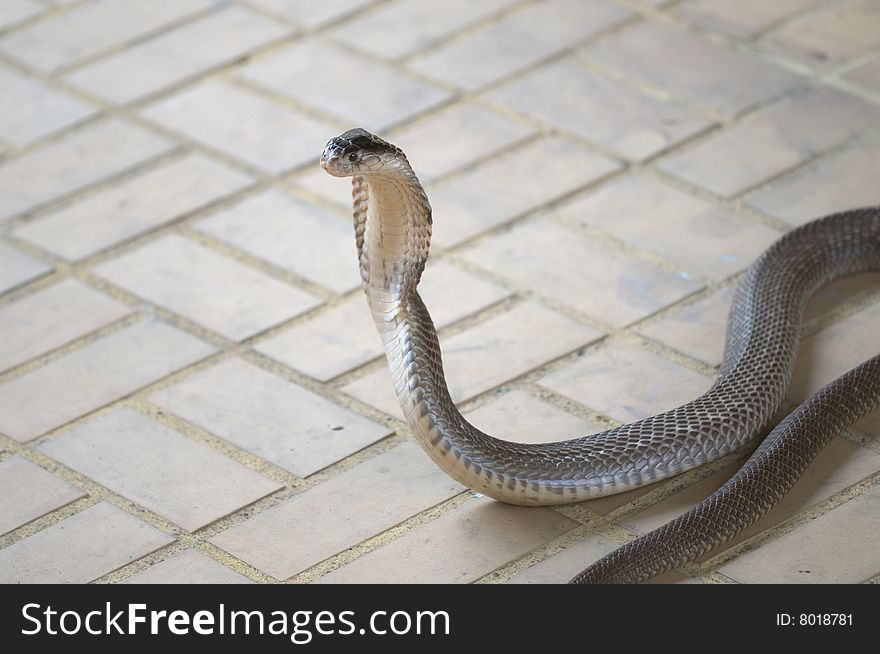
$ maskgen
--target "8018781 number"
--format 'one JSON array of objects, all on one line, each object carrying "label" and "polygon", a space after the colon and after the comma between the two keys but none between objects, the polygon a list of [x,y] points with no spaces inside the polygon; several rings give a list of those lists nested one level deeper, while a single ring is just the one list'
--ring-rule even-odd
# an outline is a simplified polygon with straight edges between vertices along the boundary
[{"label": "8018781 number", "polygon": [[776,622],[777,626],[853,626],[853,618],[852,614],[838,613],[804,613],[798,614],[778,613]]}]

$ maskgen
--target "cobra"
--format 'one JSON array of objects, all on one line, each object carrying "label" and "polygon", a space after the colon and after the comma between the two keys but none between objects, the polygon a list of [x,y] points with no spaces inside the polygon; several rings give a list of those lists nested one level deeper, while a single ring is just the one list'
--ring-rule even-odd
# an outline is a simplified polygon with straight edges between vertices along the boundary
[{"label": "cobra", "polygon": [[[323,170],[336,177],[352,177],[353,214],[358,259],[367,303],[383,343],[396,394],[413,435],[435,463],[458,482],[502,502],[527,506],[563,504],[618,493],[674,476],[742,448],[766,432],[786,397],[795,359],[802,317],[807,300],[820,286],[839,275],[880,268],[880,208],[852,210],[822,218],[786,233],[748,268],[737,288],[729,317],[723,361],[716,381],[703,395],[675,409],[597,434],[546,444],[518,444],[493,437],[472,426],[455,407],[445,381],[437,332],[417,289],[428,255],[433,218],[428,198],[402,150],[363,129],[352,129],[329,141],[320,159]],[[701,556],[751,525],[783,497],[822,447],[843,429],[880,404],[880,354],[820,390],[775,427],[736,474],[713,495],[677,519],[617,549],[576,576],[574,582],[640,582]]]}]

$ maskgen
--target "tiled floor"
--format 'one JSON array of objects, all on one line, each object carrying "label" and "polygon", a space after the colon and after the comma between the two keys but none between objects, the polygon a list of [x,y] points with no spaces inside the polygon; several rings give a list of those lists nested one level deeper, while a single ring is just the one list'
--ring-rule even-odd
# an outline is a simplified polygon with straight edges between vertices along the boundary
[{"label": "tiled floor", "polygon": [[[440,328],[452,394],[478,427],[513,440],[538,443],[596,431],[685,402],[706,388],[717,373],[732,287],[749,262],[786,230],[828,212],[880,202],[880,1],[876,0],[322,0],[11,0],[0,3],[0,530],[0,582],[313,582],[412,581],[536,583],[564,581],[598,556],[687,509],[731,475],[735,456],[662,484],[573,506],[524,510],[477,497],[440,472],[408,436],[361,293],[350,228],[348,185],[316,169],[325,140],[356,124],[380,132],[407,150],[436,210],[434,250],[421,288]],[[658,581],[724,583],[880,580],[877,513],[880,508],[880,417],[878,412],[836,438],[777,509],[722,550]],[[879,349],[880,273],[832,283],[811,303],[791,398],[794,402]]]}]

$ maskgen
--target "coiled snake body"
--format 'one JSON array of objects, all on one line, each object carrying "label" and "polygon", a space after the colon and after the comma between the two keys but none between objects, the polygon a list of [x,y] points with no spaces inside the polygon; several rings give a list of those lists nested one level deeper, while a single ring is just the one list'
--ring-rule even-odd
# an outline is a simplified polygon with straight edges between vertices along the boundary
[{"label": "coiled snake body", "polygon": [[[574,502],[624,491],[676,475],[731,453],[761,435],[786,398],[798,344],[800,325],[806,302],[818,287],[841,274],[880,269],[880,208],[862,209],[828,216],[795,229],[781,238],[751,265],[738,287],[730,313],[724,357],[718,378],[705,394],[678,408],[597,434],[548,444],[516,444],[491,437],[469,424],[454,406],[446,386],[436,330],[416,289],[428,255],[432,218],[428,199],[402,150],[362,129],[352,129],[327,143],[320,165],[333,176],[353,176],[354,227],[361,274],[369,307],[383,342],[399,402],[416,439],[439,466],[460,483],[503,502],[521,505],[548,505]],[[638,582],[684,564],[728,540],[760,518],[788,491],[821,448],[843,429],[880,404],[880,354],[822,389],[782,421],[766,438],[737,474],[706,500],[676,520],[612,552],[574,578],[575,582]]]}]

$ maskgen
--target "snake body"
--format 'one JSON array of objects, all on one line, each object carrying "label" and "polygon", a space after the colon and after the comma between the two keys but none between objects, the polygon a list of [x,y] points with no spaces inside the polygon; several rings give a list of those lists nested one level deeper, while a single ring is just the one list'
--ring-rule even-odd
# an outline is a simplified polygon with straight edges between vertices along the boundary
[{"label": "snake body", "polygon": [[[764,432],[786,397],[794,364],[803,312],[808,299],[820,286],[839,275],[880,268],[880,208],[861,209],[827,216],[786,233],[750,266],[739,285],[730,311],[724,357],[717,380],[703,395],[675,409],[597,434],[552,443],[524,444],[499,440],[473,427],[456,409],[446,385],[436,330],[417,288],[428,254],[432,222],[429,200],[401,149],[359,128],[328,141],[320,163],[330,175],[353,178],[354,225],[360,269],[369,308],[384,345],[397,396],[413,435],[437,465],[457,481],[496,500],[519,505],[557,505],[622,492],[676,475],[717,459],[748,444]],[[574,578],[579,582],[638,582],[692,560],[736,535],[767,512],[787,491],[822,447],[844,428],[880,404],[880,359],[877,355],[823,389],[787,417],[767,437],[740,471],[711,497],[680,518],[616,550]]]}]

